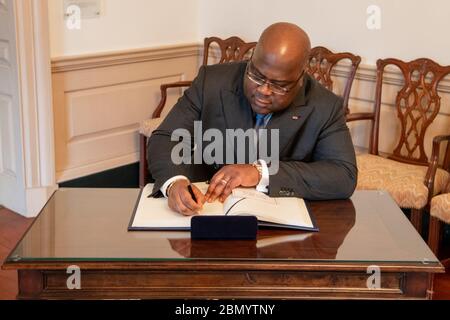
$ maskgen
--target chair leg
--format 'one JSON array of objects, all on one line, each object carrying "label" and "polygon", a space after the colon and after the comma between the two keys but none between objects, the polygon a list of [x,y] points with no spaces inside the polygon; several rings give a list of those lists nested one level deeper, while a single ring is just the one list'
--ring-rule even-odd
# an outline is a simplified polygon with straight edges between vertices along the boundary
[{"label": "chair leg", "polygon": [[415,228],[419,233],[420,234],[422,234],[422,215],[423,209],[411,209],[411,222]]},{"label": "chair leg", "polygon": [[438,219],[430,215],[429,230],[428,241],[428,245],[433,252],[436,256],[438,255],[439,247],[440,242],[442,233],[442,222]]},{"label": "chair leg", "polygon": [[147,137],[144,135],[140,134],[140,143],[139,141],[140,148],[140,152],[139,173],[139,186],[142,188],[147,184],[148,176],[147,151]]},{"label": "chair leg", "polygon": [[450,273],[450,258],[448,258],[442,261],[441,262],[441,263],[448,271],[445,272]]},{"label": "chair leg", "polygon": [[429,274],[429,282],[427,290],[427,299],[429,300],[433,300],[435,294],[434,289],[435,278],[435,274]]}]

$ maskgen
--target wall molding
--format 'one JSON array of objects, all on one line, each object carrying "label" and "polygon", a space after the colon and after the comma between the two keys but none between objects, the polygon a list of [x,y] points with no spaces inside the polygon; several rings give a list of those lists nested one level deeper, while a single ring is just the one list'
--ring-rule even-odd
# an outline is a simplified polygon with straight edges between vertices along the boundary
[{"label": "wall molding", "polygon": [[170,59],[174,58],[199,56],[202,49],[202,45],[195,43],[189,43],[191,44],[174,45],[158,47],[109,52],[103,53],[89,54],[73,56],[59,57],[52,58],[52,73],[64,72],[113,66],[127,64]]},{"label": "wall molding", "polygon": [[[355,80],[362,81],[366,81],[376,83],[376,65],[360,64],[355,75]],[[383,84],[399,86],[403,86],[403,76],[401,72],[394,67],[391,68],[387,67],[385,73],[383,77]],[[332,70],[332,75],[338,77],[342,77],[346,78],[350,73],[350,66],[346,64],[339,64]],[[438,91],[444,93],[450,93],[450,75],[443,79],[438,87]]]}]

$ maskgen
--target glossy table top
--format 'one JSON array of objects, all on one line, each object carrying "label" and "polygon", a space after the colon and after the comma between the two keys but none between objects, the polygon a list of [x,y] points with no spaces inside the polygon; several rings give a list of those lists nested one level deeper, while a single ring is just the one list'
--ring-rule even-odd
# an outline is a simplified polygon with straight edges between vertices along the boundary
[{"label": "glossy table top", "polygon": [[267,261],[271,260],[329,262],[391,262],[439,265],[439,262],[402,212],[387,193],[376,191],[358,191],[348,200],[308,202],[320,231],[316,233],[295,230],[267,229],[259,229],[257,241],[191,241],[189,231],[127,231],[140,189],[60,189],[54,194],[26,234],[5,262],[80,261],[126,261],[213,260],[244,260]]}]

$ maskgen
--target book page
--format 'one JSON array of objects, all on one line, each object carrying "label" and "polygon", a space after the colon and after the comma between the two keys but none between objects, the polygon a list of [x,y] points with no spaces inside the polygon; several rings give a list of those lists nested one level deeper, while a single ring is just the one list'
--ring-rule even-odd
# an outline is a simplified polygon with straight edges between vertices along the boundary
[{"label": "book page", "polygon": [[251,199],[263,201],[267,203],[274,204],[276,204],[275,200],[267,195],[263,193],[258,191],[254,188],[235,188],[232,192],[233,197]]},{"label": "book page", "polygon": [[[210,215],[223,215],[224,213],[224,204],[217,200],[211,203],[205,202],[202,209],[199,213],[199,214]],[[201,182],[197,183],[192,183],[205,195],[208,189],[209,185],[205,182]]]},{"label": "book page", "polygon": [[205,202],[203,205],[202,211],[201,209],[199,213],[199,214],[206,215],[223,215],[224,213],[224,204],[217,200],[211,203]]},{"label": "book page", "polygon": [[147,184],[142,191],[141,195],[132,225],[130,227],[139,228],[159,228],[164,229],[168,228],[181,229],[189,229],[191,217],[184,216],[178,213],[173,211],[168,207],[168,203],[166,198],[147,198],[148,195],[152,193],[153,184]]},{"label": "book page", "polygon": [[[184,229],[189,230],[192,216],[185,216],[176,212],[169,208],[167,198],[148,198],[148,195],[152,193],[153,184],[147,184],[142,191],[133,221],[131,226],[132,228],[175,229]],[[223,215],[223,205],[219,200],[212,203],[205,203],[199,214],[210,215]],[[209,186],[205,183],[194,183],[204,194]]]},{"label": "book page", "polygon": [[249,214],[254,215],[261,221],[279,224],[294,226],[313,228],[314,226],[311,220],[310,216],[303,199],[289,197],[291,198],[271,198],[275,203],[267,203],[267,202],[254,199],[245,199],[234,205],[230,210],[229,215],[238,215]]}]

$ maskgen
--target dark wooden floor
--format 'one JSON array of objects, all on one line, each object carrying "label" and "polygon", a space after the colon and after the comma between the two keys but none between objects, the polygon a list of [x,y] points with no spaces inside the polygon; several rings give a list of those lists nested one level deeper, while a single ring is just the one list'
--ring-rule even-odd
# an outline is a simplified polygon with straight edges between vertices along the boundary
[{"label": "dark wooden floor", "polygon": [[[0,266],[6,257],[18,242],[33,220],[24,218],[6,209],[0,207]],[[437,275],[435,279],[435,299],[443,299],[450,300],[450,258],[450,247],[443,247],[439,255],[440,258],[448,258],[444,262],[447,268],[445,274]],[[18,290],[17,285],[17,275],[15,271],[8,271],[0,270],[0,300],[9,299],[15,299]]]},{"label": "dark wooden floor", "polygon": [[[33,219],[26,219],[4,208],[0,208],[0,266],[4,260],[20,239],[31,223],[32,223]],[[0,270],[0,300],[9,299],[15,299],[17,292],[17,271],[8,271]]]}]

